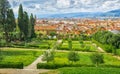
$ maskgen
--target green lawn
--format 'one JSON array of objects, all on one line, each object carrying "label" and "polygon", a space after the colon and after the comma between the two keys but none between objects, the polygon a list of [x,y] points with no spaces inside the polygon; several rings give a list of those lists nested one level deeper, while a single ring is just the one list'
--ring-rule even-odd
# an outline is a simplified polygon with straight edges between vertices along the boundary
[{"label": "green lawn", "polygon": [[59,49],[64,50],[69,50],[68,45],[68,41],[63,41],[63,42]]},{"label": "green lawn", "polygon": [[[60,74],[120,74],[120,68],[107,68],[97,67],[99,68],[95,67],[69,67],[67,68],[62,68],[58,69],[59,73]],[[47,74],[47,73],[46,72],[46,74]],[[49,74],[49,73],[48,72],[48,74]],[[57,74],[57,73],[56,72],[56,74]]]},{"label": "green lawn", "polygon": [[[113,57],[112,54],[103,54],[104,58],[104,63],[100,65],[105,65],[116,66],[120,66],[120,60],[118,60],[118,59]],[[66,63],[70,63],[67,57],[68,56],[68,52],[63,52],[65,53],[61,52],[56,52],[55,54],[55,58],[54,62],[57,63],[64,63],[62,64]],[[92,65],[92,63],[90,57],[92,53],[79,53],[80,59],[78,62],[75,63],[80,64],[86,65],[84,64],[88,65]]]},{"label": "green lawn", "polygon": [[120,57],[120,49],[117,49],[117,55],[119,55]]},{"label": "green lawn", "polygon": [[56,41],[54,40],[39,40],[35,39],[37,40],[32,40],[31,42],[25,43],[24,42],[14,43],[13,42],[12,47],[23,48],[34,48],[47,49],[52,48]]},{"label": "green lawn", "polygon": [[[97,49],[96,45],[92,44],[92,42],[90,41],[84,41],[84,46],[81,46],[83,45],[78,42],[80,41],[72,41],[72,49],[76,51],[90,51],[94,52],[98,50]],[[68,46],[69,48],[68,43],[68,41],[66,40],[67,41],[63,41],[63,43],[60,47],[59,49],[62,50],[69,50]]]},{"label": "green lawn", "polygon": [[42,54],[42,51],[35,49],[36,50],[32,49],[31,50],[27,49],[24,49],[20,48],[22,49],[15,48],[11,49],[13,48],[8,49],[10,48],[4,48],[6,49],[2,49],[0,52],[1,52],[1,57],[2,57],[4,58],[0,60],[0,63],[6,63],[7,64],[12,63],[21,62],[26,66],[32,63],[36,58]]}]

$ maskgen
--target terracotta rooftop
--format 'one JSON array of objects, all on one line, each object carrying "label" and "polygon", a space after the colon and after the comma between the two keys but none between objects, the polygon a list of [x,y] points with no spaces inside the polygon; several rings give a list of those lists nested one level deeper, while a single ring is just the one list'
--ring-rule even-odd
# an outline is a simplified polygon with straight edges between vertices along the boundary
[{"label": "terracotta rooftop", "polygon": [[35,26],[35,30],[56,30],[57,28],[57,26]]}]

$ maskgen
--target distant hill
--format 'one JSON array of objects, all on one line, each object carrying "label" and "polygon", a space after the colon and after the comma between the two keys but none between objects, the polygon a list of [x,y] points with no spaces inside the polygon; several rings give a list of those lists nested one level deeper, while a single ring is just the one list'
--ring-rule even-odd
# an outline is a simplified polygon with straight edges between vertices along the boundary
[{"label": "distant hill", "polygon": [[120,15],[120,9],[115,10],[109,11],[109,13],[119,13]]},{"label": "distant hill", "polygon": [[114,10],[106,12],[83,12],[71,13],[57,14],[50,14],[52,15],[48,14],[50,15],[45,15],[44,17],[44,15],[40,17],[43,18],[80,18],[78,17],[82,18],[89,17],[87,18],[91,17],[89,18],[102,17],[120,17],[120,9],[116,9],[118,10]]},{"label": "distant hill", "polygon": [[116,9],[118,10],[113,10],[106,13],[104,13],[108,16],[120,17],[120,9]]}]

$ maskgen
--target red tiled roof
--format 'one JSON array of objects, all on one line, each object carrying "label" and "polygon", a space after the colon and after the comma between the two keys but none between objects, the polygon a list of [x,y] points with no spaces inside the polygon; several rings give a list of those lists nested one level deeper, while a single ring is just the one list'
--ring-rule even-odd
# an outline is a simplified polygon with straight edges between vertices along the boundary
[{"label": "red tiled roof", "polygon": [[57,26],[35,26],[35,30],[56,30]]}]

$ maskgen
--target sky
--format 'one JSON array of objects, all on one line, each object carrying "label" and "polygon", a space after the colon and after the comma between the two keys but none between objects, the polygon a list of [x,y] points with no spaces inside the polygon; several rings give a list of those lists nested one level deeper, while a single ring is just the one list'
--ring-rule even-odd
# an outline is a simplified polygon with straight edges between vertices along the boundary
[{"label": "sky", "polygon": [[37,15],[50,14],[55,14],[68,13],[83,12],[106,12],[111,10],[120,9],[120,0],[7,0],[10,2],[11,6],[13,9],[15,14],[19,13],[18,12],[19,4],[21,3],[23,6],[24,10],[28,12],[29,13],[33,13]]}]

